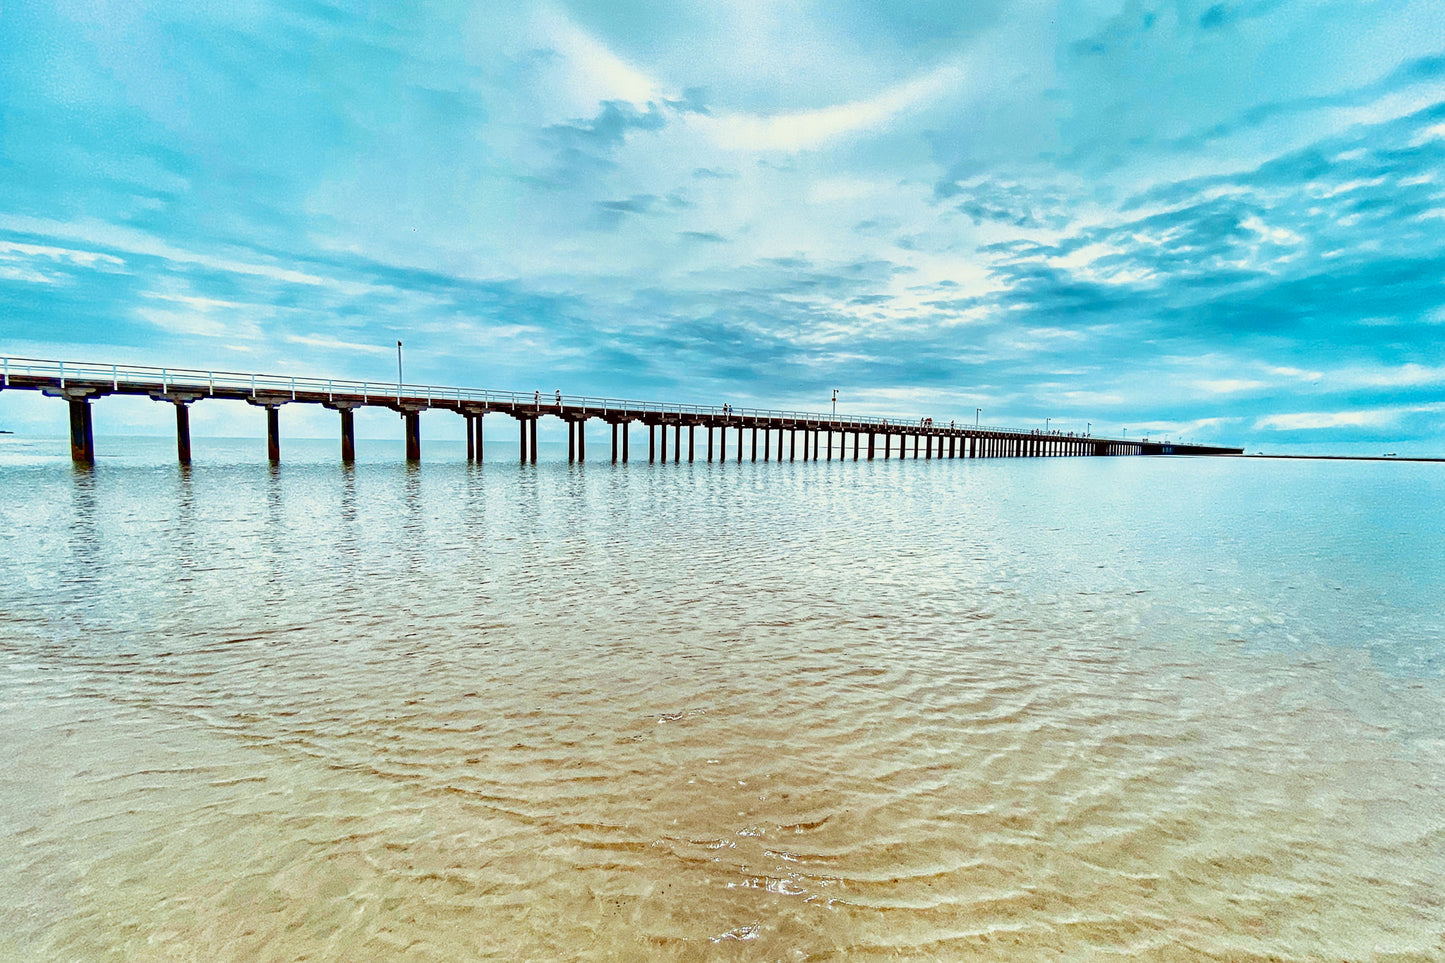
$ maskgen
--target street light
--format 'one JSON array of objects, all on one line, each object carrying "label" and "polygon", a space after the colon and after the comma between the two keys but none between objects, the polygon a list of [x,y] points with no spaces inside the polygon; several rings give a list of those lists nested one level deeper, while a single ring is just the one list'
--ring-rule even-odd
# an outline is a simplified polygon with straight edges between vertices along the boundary
[{"label": "street light", "polygon": [[833,417],[836,421],[836,413],[838,390],[833,388],[832,393],[832,411]]},{"label": "street light", "polygon": [[1086,422],[1086,437],[1091,435],[1091,422]]},{"label": "street light", "polygon": [[1049,428],[1050,418],[1046,417],[1046,435],[1048,432]]},{"label": "street light", "polygon": [[397,344],[398,368],[398,400],[402,395],[402,386],[403,382],[402,367],[402,341],[398,339]]},{"label": "street light", "polygon": [[981,408],[976,408],[976,428],[979,427],[979,417],[981,414]]}]

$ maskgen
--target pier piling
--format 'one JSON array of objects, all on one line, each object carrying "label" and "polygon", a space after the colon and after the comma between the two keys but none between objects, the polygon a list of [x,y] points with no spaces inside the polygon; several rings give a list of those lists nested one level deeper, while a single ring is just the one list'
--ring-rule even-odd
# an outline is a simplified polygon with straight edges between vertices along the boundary
[{"label": "pier piling", "polygon": [[69,413],[72,462],[79,465],[93,465],[95,458],[92,416],[89,397],[69,397]]},{"label": "pier piling", "polygon": [[178,462],[182,465],[190,465],[192,461],[188,403],[183,401],[174,402],[176,418],[177,450]]}]

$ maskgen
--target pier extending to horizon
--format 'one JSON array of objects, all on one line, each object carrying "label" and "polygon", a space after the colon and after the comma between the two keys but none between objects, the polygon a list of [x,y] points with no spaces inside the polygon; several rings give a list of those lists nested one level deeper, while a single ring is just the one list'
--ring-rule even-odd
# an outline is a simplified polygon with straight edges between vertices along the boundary
[{"label": "pier extending to horizon", "polygon": [[776,461],[852,459],[1159,455],[1240,455],[1244,449],[1183,444],[992,426],[935,425],[925,418],[914,424],[880,417],[636,401],[568,395],[533,393],[197,370],[7,358],[0,359],[0,389],[36,390],[69,403],[72,460],[89,465],[96,459],[91,404],[106,395],[146,396],[175,407],[178,461],[191,463],[189,406],[204,399],[241,401],[265,410],[268,459],[278,463],[281,449],[280,410],[287,404],[316,404],[339,412],[340,460],[349,463],[355,458],[354,410],[378,406],[398,412],[404,425],[407,460],[421,459],[420,413],[431,408],[452,411],[465,419],[468,461],[483,460],[483,418],[490,413],[511,417],[518,422],[521,463],[537,461],[537,420],[553,416],[568,424],[568,461],[586,460],[586,423],[593,418],[611,427],[611,462],[630,461],[630,425],[637,423],[648,426],[648,462],[669,461],[669,430],[673,462],[697,460]]}]

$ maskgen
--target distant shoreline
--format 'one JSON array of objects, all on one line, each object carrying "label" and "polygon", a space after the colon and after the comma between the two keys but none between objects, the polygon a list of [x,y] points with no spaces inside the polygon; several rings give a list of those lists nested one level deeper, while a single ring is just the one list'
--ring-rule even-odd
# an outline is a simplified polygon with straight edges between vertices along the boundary
[{"label": "distant shoreline", "polygon": [[1425,462],[1438,463],[1445,462],[1445,457],[1397,456],[1360,456],[1338,455],[1282,455],[1255,454],[1251,455],[1236,456],[1253,459],[1285,459],[1308,460],[1339,460],[1362,461],[1407,462]]}]

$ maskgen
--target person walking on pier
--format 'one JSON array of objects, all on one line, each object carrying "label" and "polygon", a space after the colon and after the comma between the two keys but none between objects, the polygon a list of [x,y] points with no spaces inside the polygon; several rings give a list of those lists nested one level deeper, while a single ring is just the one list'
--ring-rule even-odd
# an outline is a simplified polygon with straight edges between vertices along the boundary
[{"label": "person walking on pier", "polygon": [[540,409],[540,391],[539,389],[534,392],[534,401],[535,405],[538,410]]}]

